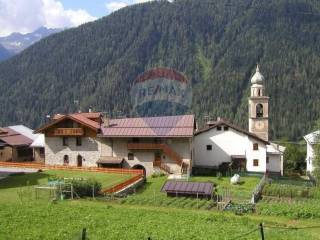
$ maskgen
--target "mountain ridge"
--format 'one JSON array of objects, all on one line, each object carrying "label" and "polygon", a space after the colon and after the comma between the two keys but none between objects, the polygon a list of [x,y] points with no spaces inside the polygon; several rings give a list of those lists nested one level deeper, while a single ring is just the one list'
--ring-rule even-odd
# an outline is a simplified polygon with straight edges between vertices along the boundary
[{"label": "mountain ridge", "polygon": [[73,100],[79,100],[82,110],[91,107],[95,110],[108,112],[111,117],[120,113],[129,113],[132,108],[130,100],[130,88],[136,76],[153,67],[170,67],[184,73],[192,84],[193,92],[193,100],[191,112],[196,114],[201,123],[207,114],[214,118],[221,116],[247,129],[248,112],[247,108],[251,76],[254,72],[256,64],[260,62],[262,74],[267,78],[265,82],[267,93],[270,97],[270,135],[274,138],[286,137],[292,139],[298,139],[312,127],[313,122],[320,117],[318,106],[320,99],[316,91],[320,86],[319,54],[320,48],[318,44],[320,38],[317,27],[320,22],[318,15],[320,11],[319,7],[314,0],[299,0],[261,1],[247,0],[241,1],[231,0],[227,2],[215,0],[181,0],[170,3],[163,1],[152,2],[127,7],[96,21],[56,34],[40,41],[13,58],[0,65],[0,82],[3,94],[0,99],[3,104],[1,108],[0,125],[23,122],[35,128],[43,123],[47,114],[72,112],[78,110]]},{"label": "mountain ridge", "polygon": [[52,28],[40,27],[34,31],[29,33],[24,34],[16,32],[9,34],[11,35],[0,37],[0,45],[4,48],[5,48],[9,55],[7,58],[8,58],[15,55],[19,53],[33,44],[37,42],[43,38],[50,36],[52,34],[57,33],[63,30],[64,29]]}]

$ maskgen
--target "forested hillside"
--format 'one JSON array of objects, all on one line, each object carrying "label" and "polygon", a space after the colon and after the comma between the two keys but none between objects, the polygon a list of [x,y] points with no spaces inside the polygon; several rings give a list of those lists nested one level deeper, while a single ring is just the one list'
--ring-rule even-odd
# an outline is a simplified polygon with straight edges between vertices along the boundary
[{"label": "forested hillside", "polygon": [[0,63],[3,59],[4,60],[10,57],[11,55],[12,54],[8,51],[0,44]]},{"label": "forested hillside", "polygon": [[247,128],[247,103],[250,85],[250,77],[254,72],[256,63],[260,63],[262,72],[266,79],[266,87],[270,100],[271,133],[273,138],[287,137],[293,139],[299,138],[311,128],[314,120],[319,118],[320,89],[320,5],[318,0],[178,0],[172,3],[161,1],[130,6],[101,19],[54,35],[40,41],[18,55],[0,65],[0,125],[23,123],[35,128],[44,122],[47,114],[74,111],[78,108],[73,101],[78,99],[83,110],[91,106],[96,110],[105,111],[115,115],[119,112],[131,113],[130,86],[138,74],[152,67],[172,67],[183,73],[192,81],[193,95],[193,102],[191,111],[201,120],[206,113],[214,117],[220,116]]}]

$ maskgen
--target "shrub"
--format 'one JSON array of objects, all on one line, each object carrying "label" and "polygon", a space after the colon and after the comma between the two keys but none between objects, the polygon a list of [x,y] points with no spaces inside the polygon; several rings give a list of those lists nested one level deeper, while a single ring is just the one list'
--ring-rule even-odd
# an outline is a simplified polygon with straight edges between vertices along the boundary
[{"label": "shrub", "polygon": [[[80,197],[90,197],[93,195],[93,191],[95,196],[98,195],[101,190],[102,186],[102,184],[94,179],[90,179],[88,180],[71,180],[70,182],[73,186],[74,192]],[[66,186],[65,186],[65,188],[70,188]]]}]

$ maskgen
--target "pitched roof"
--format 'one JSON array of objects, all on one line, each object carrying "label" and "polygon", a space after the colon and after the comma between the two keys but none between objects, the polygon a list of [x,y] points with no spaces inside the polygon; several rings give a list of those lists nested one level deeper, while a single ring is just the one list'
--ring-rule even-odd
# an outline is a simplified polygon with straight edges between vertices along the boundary
[{"label": "pitched roof", "polygon": [[212,125],[206,127],[202,129],[197,131],[195,134],[195,136],[208,131],[217,127],[217,126],[221,126],[225,125],[235,130],[253,138],[266,144],[269,144],[269,142],[261,138],[255,134],[241,128],[224,120],[221,119],[221,120],[215,122],[211,122]]},{"label": "pitched roof", "polygon": [[95,163],[106,164],[121,164],[124,160],[124,158],[120,157],[105,156],[101,156],[99,160]]},{"label": "pitched roof", "polygon": [[23,125],[17,125],[13,126],[9,126],[8,128],[9,128],[33,140],[35,140],[38,136],[38,134],[34,134],[32,129],[29,128]]},{"label": "pitched roof", "polygon": [[320,130],[313,132],[305,136],[304,137],[304,138],[308,143],[313,144],[320,143]]},{"label": "pitched roof", "polygon": [[1,133],[0,134],[0,140],[11,146],[29,146],[32,142],[33,140],[17,132],[10,128],[4,128],[2,129],[6,130]]},{"label": "pitched roof", "polygon": [[45,147],[45,138],[44,134],[37,134],[38,136],[32,143],[30,146],[31,147],[35,147],[33,148],[37,147],[35,148]]},{"label": "pitched roof", "polygon": [[173,116],[151,117],[132,118],[116,119],[111,119],[108,126],[101,126],[102,133],[101,137],[192,137],[194,130],[194,115],[181,115],[179,116]]},{"label": "pitched roof", "polygon": [[83,125],[96,131],[97,131],[100,129],[100,125],[99,123],[88,118],[87,118],[85,114],[74,113],[76,114],[63,115],[54,120],[38,129],[34,132],[38,133],[42,132],[58,123],[63,121],[67,119],[70,119]]},{"label": "pitched roof", "polygon": [[[86,113],[75,113],[71,115],[80,115],[89,119],[96,119],[101,117],[102,113],[98,112],[90,112]],[[55,114],[52,119],[55,120],[59,119],[60,118],[65,116],[67,114]]]}]

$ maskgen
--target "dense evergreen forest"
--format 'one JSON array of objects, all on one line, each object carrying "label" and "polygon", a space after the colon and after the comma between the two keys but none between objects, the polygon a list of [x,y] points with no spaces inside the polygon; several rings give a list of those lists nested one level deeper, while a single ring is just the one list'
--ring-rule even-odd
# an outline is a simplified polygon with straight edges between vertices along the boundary
[{"label": "dense evergreen forest", "polygon": [[40,41],[18,55],[0,64],[0,126],[23,123],[32,127],[37,127],[44,122],[47,114],[76,111],[79,107],[73,100],[78,100],[83,111],[91,106],[95,110],[108,112],[112,116],[131,113],[130,89],[135,77],[147,69],[154,67],[172,67],[185,74],[192,83],[193,97],[191,112],[195,113],[200,122],[206,114],[214,118],[219,116],[247,128],[247,108],[250,84],[250,78],[254,72],[256,63],[260,63],[262,73],[265,77],[266,92],[270,97],[270,133],[273,139],[284,138],[299,139],[310,130],[315,120],[319,118],[320,60],[320,4],[318,0],[177,0],[173,2],[160,1],[134,5],[122,9],[94,22],[53,35]]}]

